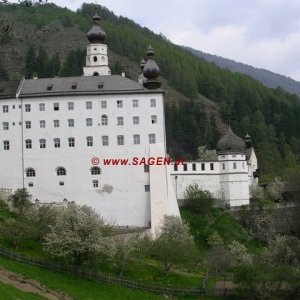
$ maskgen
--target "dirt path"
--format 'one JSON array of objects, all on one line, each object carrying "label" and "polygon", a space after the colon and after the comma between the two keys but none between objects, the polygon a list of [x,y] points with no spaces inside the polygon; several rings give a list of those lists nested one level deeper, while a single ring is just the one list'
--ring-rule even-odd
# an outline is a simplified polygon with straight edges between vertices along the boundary
[{"label": "dirt path", "polygon": [[13,272],[7,270],[0,267],[0,282],[11,285],[12,286],[22,291],[27,292],[35,293],[46,298],[46,299],[53,300],[73,300],[73,299],[62,292],[54,291],[49,290],[49,289],[38,282],[34,280],[23,277],[23,276]]}]

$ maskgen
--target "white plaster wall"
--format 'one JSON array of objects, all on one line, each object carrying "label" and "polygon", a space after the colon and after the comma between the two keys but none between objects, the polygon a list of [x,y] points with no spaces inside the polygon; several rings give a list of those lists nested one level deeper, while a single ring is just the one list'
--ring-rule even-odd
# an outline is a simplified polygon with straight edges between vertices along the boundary
[{"label": "white plaster wall", "polygon": [[245,159],[245,155],[241,154],[229,154],[227,155],[219,155],[220,167],[220,184],[224,199],[232,206],[237,206],[249,204],[249,193],[248,174],[248,170],[247,163]]},{"label": "white plaster wall", "polygon": [[[192,162],[186,163],[187,167],[186,172],[183,165],[178,165],[176,172],[174,169],[174,165],[169,166],[169,170],[177,199],[180,200],[185,198],[185,192],[188,186],[196,183],[200,189],[210,191],[216,198],[224,200],[232,206],[237,206],[249,204],[249,196],[248,173],[247,164],[244,154],[230,154],[218,156],[218,161],[212,162]],[[214,164],[214,168],[212,171],[209,165]],[[202,164],[205,164],[205,170],[202,170]],[[193,171],[193,164],[196,169]],[[235,163],[236,168],[233,167]]]},{"label": "white plaster wall", "polygon": [[247,163],[248,163],[248,172],[249,186],[253,185],[256,186],[258,185],[258,177],[255,178],[252,173],[258,169],[258,164],[256,155],[254,149],[252,148],[251,154],[249,159]]},{"label": "white plaster wall", "polygon": [[[221,196],[220,184],[219,180],[220,166],[218,162],[210,162],[205,162],[205,170],[202,170],[202,162],[188,162],[187,165],[187,171],[184,171],[184,165],[178,165],[178,170],[174,172],[174,165],[169,165],[169,171],[171,175],[174,188],[177,199],[185,199],[185,192],[187,187],[192,184],[198,184],[199,188],[201,189],[210,191],[215,197],[220,198]],[[211,163],[214,165],[214,170],[209,169]],[[197,170],[193,171],[193,164],[196,164],[196,169]]]},{"label": "white plaster wall", "polygon": [[[22,187],[22,137],[21,114],[20,101],[16,99],[0,99],[0,188],[6,188],[16,190],[18,187]],[[4,140],[9,140],[10,144],[10,150],[4,150],[3,143]],[[9,113],[3,113],[2,105],[9,105]],[[3,130],[3,122],[9,122],[9,130]]]},{"label": "white plaster wall", "polygon": [[[33,199],[38,199],[42,202],[60,202],[65,198],[76,203],[91,205],[105,218],[115,220],[117,224],[123,225],[147,227],[151,219],[150,208],[150,193],[145,191],[145,185],[150,185],[149,173],[144,173],[144,166],[104,166],[102,161],[99,165],[102,171],[102,175],[91,175],[90,170],[92,166],[91,161],[92,157],[107,158],[116,158],[149,157],[149,145],[148,134],[154,133],[156,137],[156,142],[164,145],[161,153],[165,153],[165,137],[164,128],[163,93],[144,94],[79,96],[69,97],[50,97],[23,99],[23,111],[26,103],[31,105],[31,112],[23,112],[24,130],[23,140],[32,139],[32,149],[24,149],[24,170],[30,167],[34,168],[36,172],[36,177],[25,178],[25,186],[33,196]],[[7,153],[1,150],[1,169],[4,164],[6,170],[14,169],[11,175],[6,171],[2,171],[0,175],[0,181],[4,187],[11,188],[23,187],[21,181],[23,173],[19,163],[15,159],[16,155],[21,160],[22,149],[21,144],[22,138],[19,132],[15,139],[17,144]],[[56,176],[56,169],[60,165],[67,170],[67,176]],[[133,134],[141,134],[141,145],[133,145]],[[86,147],[86,136],[94,136],[94,147]],[[125,135],[125,145],[121,146],[117,145],[117,135]],[[109,135],[109,146],[102,146],[101,135]],[[108,118],[108,126],[101,126],[101,114],[106,114]],[[68,148],[68,137],[75,137],[75,148]],[[47,145],[46,149],[39,149],[39,140],[42,138],[46,139]],[[61,148],[54,148],[53,138],[61,138]],[[140,125],[133,124],[132,116],[140,116]],[[68,127],[67,119],[75,119],[75,128]],[[93,127],[86,127],[86,118],[93,118]],[[86,101],[93,101],[93,110],[86,109]],[[124,125],[117,125],[117,116],[124,117]],[[92,179],[99,179],[99,188],[93,188]],[[60,111],[54,111],[52,103],[60,103]],[[107,100],[107,109],[101,109],[101,100]],[[134,108],[131,102],[135,99],[139,100],[139,107]],[[46,107],[45,111],[39,111],[39,103],[45,103]],[[157,115],[157,124],[152,124],[151,115]],[[40,128],[39,121],[46,120],[46,128]],[[60,127],[54,128],[53,120],[60,120]],[[123,100],[123,108],[117,108],[117,100]],[[68,105],[70,101],[74,102],[74,110],[68,110]],[[31,129],[25,129],[25,121],[31,121]],[[156,107],[150,107],[151,98],[156,99]],[[13,115],[9,113],[6,118],[15,119]],[[60,180],[64,182],[64,186],[59,185]],[[29,187],[29,183],[33,183],[33,187]]]},{"label": "white plaster wall", "polygon": [[[108,66],[108,59],[107,52],[108,48],[107,45],[103,44],[91,44],[87,46],[86,66],[83,69],[84,76],[93,76],[94,72],[98,72],[98,75],[110,75],[111,73],[110,69]],[[93,57],[97,57],[97,61],[95,62]]]}]

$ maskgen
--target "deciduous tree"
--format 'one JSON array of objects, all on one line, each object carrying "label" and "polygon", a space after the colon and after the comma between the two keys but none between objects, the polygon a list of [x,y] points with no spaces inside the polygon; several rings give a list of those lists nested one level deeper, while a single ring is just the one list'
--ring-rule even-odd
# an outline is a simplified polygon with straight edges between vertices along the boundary
[{"label": "deciduous tree", "polygon": [[102,218],[91,208],[87,206],[81,206],[71,203],[67,208],[60,211],[55,224],[51,229],[50,233],[45,236],[44,250],[53,256],[62,257],[72,262],[77,266],[79,266],[85,261],[99,254],[103,235],[107,233],[108,226],[107,226]]},{"label": "deciduous tree", "polygon": [[163,222],[158,231],[156,239],[153,241],[152,252],[153,255],[162,262],[165,279],[169,274],[170,270],[172,269],[174,265],[184,265],[186,266],[190,264],[191,260],[197,260],[197,258],[192,256],[191,253],[196,253],[196,251],[190,250],[196,247],[193,238],[189,232],[189,227],[180,217],[172,216],[164,216]]}]

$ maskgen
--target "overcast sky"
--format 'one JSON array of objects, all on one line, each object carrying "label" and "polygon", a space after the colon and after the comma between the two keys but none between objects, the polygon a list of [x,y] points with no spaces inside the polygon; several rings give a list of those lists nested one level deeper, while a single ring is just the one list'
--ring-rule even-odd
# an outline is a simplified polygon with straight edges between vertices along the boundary
[{"label": "overcast sky", "polygon": [[51,0],[58,5],[75,10],[84,2],[96,3],[104,6],[118,15],[122,15],[132,19],[139,24],[147,27],[156,33],[161,33],[174,43],[191,47],[212,54],[218,55],[288,76],[300,81],[300,0],[151,0],[96,0],[92,1],[72,0]]}]

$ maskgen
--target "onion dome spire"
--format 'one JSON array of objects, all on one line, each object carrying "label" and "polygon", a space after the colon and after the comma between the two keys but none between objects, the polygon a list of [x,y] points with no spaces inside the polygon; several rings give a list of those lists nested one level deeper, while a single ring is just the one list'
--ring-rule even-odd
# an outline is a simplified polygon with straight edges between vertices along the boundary
[{"label": "onion dome spire", "polygon": [[154,51],[150,44],[147,51],[147,61],[143,70],[143,75],[145,78],[143,84],[146,88],[151,89],[155,89],[160,88],[161,84],[161,82],[157,81],[157,78],[160,74],[160,70],[158,66],[154,60]]},{"label": "onion dome spire", "polygon": [[246,149],[245,141],[241,138],[234,134],[230,126],[229,126],[228,130],[224,136],[218,141],[217,146],[217,154],[234,153],[244,153]]},{"label": "onion dome spire", "polygon": [[244,140],[246,145],[246,147],[247,149],[252,147],[252,141],[250,135],[247,133]]},{"label": "onion dome spire", "polygon": [[138,82],[141,84],[143,84],[143,83],[146,79],[143,75],[143,71],[146,63],[144,59],[142,59],[140,63],[140,69],[138,78]]},{"label": "onion dome spire", "polygon": [[141,72],[143,72],[146,62],[143,58],[140,63],[140,68]]},{"label": "onion dome spire", "polygon": [[99,44],[103,44],[106,43],[107,39],[106,33],[104,32],[100,26],[100,21],[101,19],[99,15],[98,15],[96,11],[95,14],[92,18],[93,20],[93,25],[91,29],[87,34],[87,37],[90,42],[96,44],[101,43]]}]

